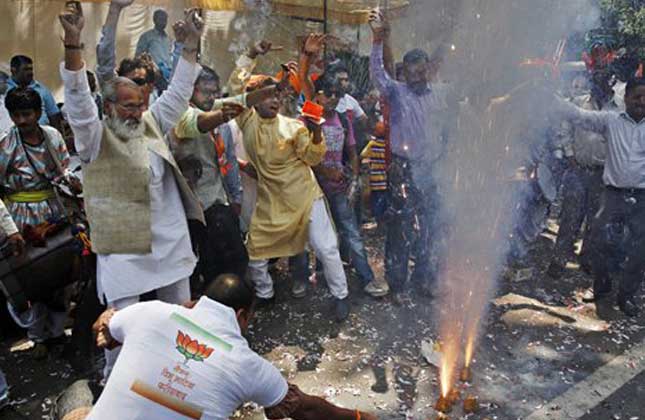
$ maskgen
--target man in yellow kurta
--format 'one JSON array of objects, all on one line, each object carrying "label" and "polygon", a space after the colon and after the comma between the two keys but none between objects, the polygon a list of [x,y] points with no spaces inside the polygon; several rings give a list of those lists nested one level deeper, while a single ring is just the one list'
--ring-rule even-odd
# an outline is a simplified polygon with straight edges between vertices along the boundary
[{"label": "man in yellow kurta", "polygon": [[[323,266],[325,277],[331,293],[335,298],[335,314],[338,321],[346,319],[349,313],[347,282],[339,252],[337,238],[323,198],[323,194],[311,169],[321,161],[326,151],[320,126],[310,123],[306,126],[300,121],[278,114],[280,104],[278,95],[274,95],[246,111],[236,119],[243,133],[243,141],[250,162],[256,170],[258,178],[257,199],[255,211],[251,220],[247,245],[250,259],[249,272],[259,298],[270,301],[274,296],[273,283],[268,271],[268,259],[295,255],[303,252],[308,242]],[[276,83],[274,79],[256,75],[246,91]]]}]

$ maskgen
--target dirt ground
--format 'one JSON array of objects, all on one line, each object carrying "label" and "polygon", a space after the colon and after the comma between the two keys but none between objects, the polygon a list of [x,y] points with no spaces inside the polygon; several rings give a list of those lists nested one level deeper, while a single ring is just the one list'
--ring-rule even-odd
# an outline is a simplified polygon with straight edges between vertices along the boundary
[{"label": "dirt ground", "polygon": [[[625,319],[610,300],[601,305],[582,304],[580,291],[590,285],[590,278],[573,265],[560,280],[553,280],[544,274],[550,258],[553,236],[546,234],[538,240],[526,265],[508,270],[500,281],[496,299],[491,305],[474,363],[472,384],[459,384],[462,395],[476,395],[482,407],[477,414],[463,415],[461,405],[455,406],[449,417],[470,419],[579,418],[586,420],[615,419],[644,419],[645,376],[643,359],[625,359],[621,371],[633,372],[632,379],[620,382],[621,378],[600,378],[599,388],[586,387],[586,382],[597,378],[596,372],[629,349],[638,349],[645,339],[645,317]],[[354,273],[350,273],[352,313],[348,321],[338,326],[332,319],[331,298],[324,285],[311,286],[306,298],[294,301],[289,294],[290,284],[285,262],[276,267],[277,301],[275,306],[258,312],[247,337],[253,348],[276,364],[288,378],[306,392],[322,395],[335,403],[374,412],[384,419],[435,419],[436,413],[433,407],[439,392],[437,370],[422,357],[420,347],[423,340],[438,340],[434,314],[435,301],[411,294],[408,304],[396,306],[387,298],[376,300],[364,295],[358,286]],[[97,376],[100,360],[92,361],[93,371],[80,373],[72,369],[59,352],[54,352],[45,360],[33,361],[19,332],[4,338],[0,350],[0,362],[11,386],[11,406],[0,412],[0,419],[47,419],[52,398],[78,377]],[[366,224],[364,230],[371,262],[377,276],[383,276],[383,238],[373,224]],[[235,417],[243,419],[263,419],[262,412],[247,405]],[[583,416],[567,417],[568,403],[580,406],[590,405]],[[556,404],[551,401],[570,392],[574,401]],[[602,388],[610,379],[617,391],[602,395]],[[530,414],[545,409],[545,414]]]}]

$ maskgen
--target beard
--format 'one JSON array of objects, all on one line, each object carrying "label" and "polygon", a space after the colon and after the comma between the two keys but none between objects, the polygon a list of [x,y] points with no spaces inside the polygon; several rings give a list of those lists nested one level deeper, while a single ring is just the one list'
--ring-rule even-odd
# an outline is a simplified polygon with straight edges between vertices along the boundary
[{"label": "beard", "polygon": [[128,119],[130,120],[123,119],[118,116],[114,110],[111,111],[105,121],[106,126],[120,139],[124,141],[131,140],[129,139],[143,137],[145,126],[142,120]]}]

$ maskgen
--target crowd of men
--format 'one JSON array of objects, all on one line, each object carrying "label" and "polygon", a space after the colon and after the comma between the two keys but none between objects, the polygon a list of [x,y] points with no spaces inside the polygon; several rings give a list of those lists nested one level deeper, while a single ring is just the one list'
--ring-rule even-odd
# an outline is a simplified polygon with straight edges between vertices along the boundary
[{"label": "crowd of men", "polygon": [[[345,262],[353,269],[364,293],[379,298],[389,294],[396,305],[415,293],[431,299],[439,271],[436,249],[441,205],[435,164],[446,155],[459,97],[439,73],[442,55],[411,49],[397,65],[390,49],[388,20],[376,10],[369,17],[374,38],[369,63],[373,91],[353,95],[350,73],[341,62],[319,63],[328,36],[308,35],[296,59],[276,70],[277,76],[253,73],[257,60],[271,50],[271,42],[259,41],[240,57],[227,82],[198,59],[203,26],[198,10],[188,10],[184,19],[173,24],[174,44],[166,32],[168,16],[162,9],[154,12],[154,28],[140,36],[135,57],[116,61],[115,46],[119,15],[134,0],[112,0],[97,50],[95,74],[87,68],[83,57],[91,50],[80,43],[85,19],[72,2],[61,15],[65,53],[59,72],[64,86],[64,105],[61,110],[46,87],[34,79],[33,60],[22,55],[11,58],[11,75],[0,74],[0,178],[4,202],[0,204],[0,222],[14,254],[22,255],[39,227],[70,221],[60,189],[72,196],[82,194],[92,252],[96,257],[96,296],[107,308],[94,325],[98,343],[105,351],[104,388],[93,409],[94,398],[79,398],[90,388],[78,382],[62,398],[60,418],[178,418],[190,412],[214,419],[227,418],[241,404],[251,400],[266,408],[267,418],[324,419],[370,419],[371,414],[335,407],[288,384],[274,367],[252,352],[242,334],[258,306],[273,304],[276,295],[269,267],[276,259],[289,257],[293,298],[305,297],[312,267],[325,281],[333,300],[332,318],[344,323],[351,312]],[[607,68],[599,67],[588,70],[590,93],[567,100],[552,96],[555,112],[561,117],[554,146],[546,149],[560,166],[563,206],[553,260],[547,271],[552,277],[562,276],[567,262],[577,258],[595,277],[590,301],[609,295],[613,277],[620,275],[618,306],[627,316],[638,316],[637,294],[645,267],[645,204],[645,125],[645,79],[628,79],[621,113]],[[33,302],[25,312],[11,311],[42,355],[50,344],[64,338],[65,312],[54,301]],[[361,231],[361,219],[368,212],[384,231],[385,279],[377,279],[370,265]],[[7,399],[6,384],[0,372],[0,402]],[[369,191],[369,212],[362,208],[362,189]],[[576,257],[573,244],[582,236],[583,251]],[[313,252],[319,265],[313,268],[308,250]],[[152,292],[156,300],[138,303]],[[556,199],[542,190],[547,201]]]}]

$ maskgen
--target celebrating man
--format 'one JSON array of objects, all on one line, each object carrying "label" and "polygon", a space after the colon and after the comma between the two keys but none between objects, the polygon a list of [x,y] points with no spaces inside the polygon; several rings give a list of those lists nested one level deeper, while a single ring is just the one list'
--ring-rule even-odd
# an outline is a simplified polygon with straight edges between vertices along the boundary
[{"label": "celebrating man", "polygon": [[[110,307],[123,308],[137,302],[141,294],[155,290],[159,299],[180,304],[190,298],[188,278],[194,270],[196,259],[192,251],[186,217],[204,222],[201,207],[178,168],[164,137],[186,110],[200,67],[196,62],[196,50],[203,26],[194,9],[187,13],[186,21],[182,23],[188,33],[187,45],[168,90],[148,109],[140,86],[129,79],[118,77],[103,86],[105,119],[101,122],[88,85],[80,40],[85,19],[72,6],[59,16],[65,31],[65,61],[61,70],[70,125],[75,135],[76,148],[83,163],[85,202],[91,229],[93,250],[97,253],[97,281],[99,297],[105,300]],[[115,356],[109,353],[104,374],[109,375]]]}]

